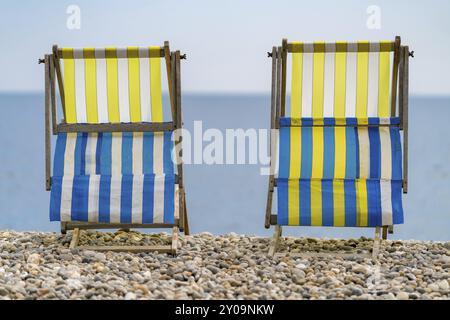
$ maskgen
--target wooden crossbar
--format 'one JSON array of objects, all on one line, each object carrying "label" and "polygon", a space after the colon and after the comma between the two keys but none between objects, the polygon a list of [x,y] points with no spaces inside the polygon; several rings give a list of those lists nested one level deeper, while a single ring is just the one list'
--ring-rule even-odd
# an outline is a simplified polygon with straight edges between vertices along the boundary
[{"label": "wooden crossbar", "polygon": [[160,223],[148,224],[144,223],[144,224],[120,223],[103,223],[81,222],[64,222],[65,227],[65,231],[77,229],[134,229],[163,228],[170,228],[174,226],[179,226],[179,219],[175,219],[174,224],[168,224]]},{"label": "wooden crossbar", "polygon": [[168,253],[176,255],[178,246],[178,234],[179,230],[177,226],[172,227],[172,239],[170,245],[158,245],[152,246],[144,245],[138,246],[140,245],[132,246],[127,245],[121,246],[119,245],[115,246],[78,246],[81,234],[82,229],[76,227],[72,233],[72,238],[70,243],[69,248],[73,249],[77,248],[77,249],[94,251],[105,252],[111,251],[112,252],[128,252],[135,253],[148,252],[152,252],[156,251],[160,253]]},{"label": "wooden crossbar", "polygon": [[174,127],[173,122],[167,122],[155,123],[157,122],[147,123],[142,122],[140,123],[110,123],[88,124],[70,124],[62,123],[57,126],[57,131],[62,133],[67,132],[133,132],[152,132],[173,131]]},{"label": "wooden crossbar", "polygon": [[340,257],[344,258],[353,257],[371,258],[377,261],[379,253],[381,244],[381,227],[375,227],[375,233],[374,242],[371,254],[359,253],[335,252],[319,252],[283,253],[276,253],[277,249],[281,241],[282,232],[282,228],[280,225],[276,225],[274,231],[272,239],[269,247],[268,256],[271,257],[280,256],[284,256],[287,254],[291,257]]}]

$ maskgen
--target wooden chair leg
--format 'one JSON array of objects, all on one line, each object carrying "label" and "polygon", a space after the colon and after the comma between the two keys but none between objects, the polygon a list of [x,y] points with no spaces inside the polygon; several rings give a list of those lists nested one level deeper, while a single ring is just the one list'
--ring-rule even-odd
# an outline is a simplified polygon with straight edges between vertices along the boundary
[{"label": "wooden chair leg", "polygon": [[380,232],[381,227],[376,227],[375,230],[375,235],[373,247],[372,252],[372,257],[375,261],[377,258],[379,253],[380,245]]},{"label": "wooden chair leg", "polygon": [[387,239],[388,230],[388,226],[383,226],[382,233],[382,239],[385,240]]},{"label": "wooden chair leg", "polygon": [[392,225],[388,226],[388,230],[389,234],[393,234],[394,232],[394,227],[395,226]]},{"label": "wooden chair leg", "polygon": [[184,223],[184,233],[185,235],[189,235],[190,233],[188,220],[187,209],[186,201],[186,197],[184,195],[183,199],[184,205],[183,205]]},{"label": "wooden chair leg", "polygon": [[172,232],[172,240],[171,247],[173,256],[174,255],[176,255],[178,246],[178,236],[179,228],[177,227],[173,227]]},{"label": "wooden chair leg", "polygon": [[67,222],[61,222],[60,225],[61,230],[61,234],[66,234],[67,230]]},{"label": "wooden chair leg", "polygon": [[79,228],[75,228],[72,233],[72,238],[70,243],[69,248],[76,248],[78,244],[80,235],[80,230]]},{"label": "wooden chair leg", "polygon": [[274,231],[274,232],[270,246],[268,255],[271,257],[273,257],[274,256],[278,246],[282,232],[282,227],[278,225],[276,225]]}]

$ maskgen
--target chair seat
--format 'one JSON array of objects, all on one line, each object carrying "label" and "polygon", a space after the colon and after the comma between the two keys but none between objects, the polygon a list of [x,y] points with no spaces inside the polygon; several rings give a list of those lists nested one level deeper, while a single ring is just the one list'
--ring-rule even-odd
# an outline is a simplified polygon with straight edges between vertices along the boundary
[{"label": "chair seat", "polygon": [[277,223],[281,225],[306,226],[376,227],[403,223],[402,194],[402,152],[398,118],[280,118],[279,168],[277,181],[278,193],[278,210]]},{"label": "chair seat", "polygon": [[50,210],[50,221],[61,221],[66,222],[70,221],[103,223],[168,224],[174,224],[178,215],[178,187],[175,183],[175,175],[163,174],[159,175],[151,174],[139,174],[135,175],[74,175],[54,176],[52,180]]},{"label": "chair seat", "polygon": [[156,223],[173,224],[175,218],[178,214],[177,187],[175,177],[175,170],[171,157],[173,146],[171,139],[171,132],[133,132],[113,133],[59,133],[57,139],[51,190],[50,217],[51,221],[79,221],[83,222],[152,224]]},{"label": "chair seat", "polygon": [[277,178],[278,198],[278,212],[277,221],[278,225],[295,226],[326,226],[349,227],[376,227],[403,223],[402,194],[402,180],[352,179],[299,179]]}]

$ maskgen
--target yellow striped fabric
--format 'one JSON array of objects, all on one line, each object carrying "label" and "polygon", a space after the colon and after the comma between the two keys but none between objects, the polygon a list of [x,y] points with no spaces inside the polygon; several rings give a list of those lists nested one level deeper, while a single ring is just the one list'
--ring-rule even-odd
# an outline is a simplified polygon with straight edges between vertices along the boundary
[{"label": "yellow striped fabric", "polygon": [[369,56],[368,52],[369,42],[358,42],[358,52],[357,59],[357,72],[356,95],[356,118],[366,118],[368,113],[367,110],[368,84],[368,60]]},{"label": "yellow striped fabric", "polygon": [[345,118],[346,92],[346,86],[345,88],[346,80],[346,66],[347,54],[345,51],[347,47],[346,43],[342,42],[336,42],[336,49],[340,51],[335,53],[335,61],[334,94],[334,117],[339,118]]},{"label": "yellow striped fabric", "polygon": [[337,42],[329,45],[322,42],[316,42],[312,45],[299,42],[292,42],[291,95],[290,118],[313,118],[334,117],[338,118],[351,117],[363,118],[374,117],[390,117],[390,105],[391,57],[393,53],[393,46],[392,41],[373,42],[363,41],[357,43]]},{"label": "yellow striped fabric", "polygon": [[108,116],[109,122],[120,122],[119,104],[118,93],[118,75],[117,58],[117,54],[115,48],[106,48],[105,54],[106,52],[107,76],[107,96]]},{"label": "yellow striped fabric", "polygon": [[65,61],[64,66],[64,70],[63,77],[64,81],[65,105],[65,119],[67,123],[76,123],[77,119],[76,120],[75,97],[75,63],[73,59],[73,49],[69,48],[63,48],[62,51],[62,57]]},{"label": "yellow striped fabric", "polygon": [[312,114],[313,118],[322,118],[324,113],[323,111],[324,93],[324,83],[325,53],[323,53],[325,45],[324,43],[314,43],[314,50],[318,52],[314,54],[313,63],[313,91],[312,110]]},{"label": "yellow striped fabric", "polygon": [[319,179],[311,179],[310,183],[311,193],[310,198],[311,196],[311,225],[314,226],[322,226],[322,181]]},{"label": "yellow striped fabric", "polygon": [[362,226],[360,227],[368,226],[368,203],[367,192],[366,181],[364,180],[360,179],[356,180],[356,193],[357,215],[357,226]]},{"label": "yellow striped fabric", "polygon": [[[390,85],[390,53],[386,51],[380,52],[379,69],[379,79],[378,113],[378,117],[389,117],[390,115],[389,101],[390,93],[389,95]],[[386,49],[390,46],[390,43],[386,41],[380,43],[380,49]]]},{"label": "yellow striped fabric", "polygon": [[131,122],[140,122],[141,120],[140,90],[140,72],[138,48],[136,47],[131,47],[127,49],[128,65],[129,94],[130,116]]},{"label": "yellow striped fabric", "polygon": [[[300,53],[292,53],[292,70],[291,93],[291,118],[301,118],[301,109],[302,95],[301,97],[302,89],[301,91],[302,85],[303,55]],[[294,42],[293,44],[293,48],[302,47],[302,43]]]},{"label": "yellow striped fabric", "polygon": [[334,130],[335,137],[334,141],[335,145],[334,152],[335,156],[334,163],[334,179],[344,179],[346,174],[346,129],[343,127],[335,127]]},{"label": "yellow striped fabric", "polygon": [[85,70],[85,85],[86,99],[87,119],[88,123],[98,123],[97,93],[96,84],[96,65],[95,52],[94,48],[84,48]]},{"label": "yellow striped fabric", "polygon": [[82,49],[62,48],[63,76],[65,107],[65,119],[67,123],[101,123],[140,122],[163,122],[163,114],[161,70],[161,49],[158,45],[151,47],[130,47],[123,49],[110,47],[103,49],[86,48]]}]

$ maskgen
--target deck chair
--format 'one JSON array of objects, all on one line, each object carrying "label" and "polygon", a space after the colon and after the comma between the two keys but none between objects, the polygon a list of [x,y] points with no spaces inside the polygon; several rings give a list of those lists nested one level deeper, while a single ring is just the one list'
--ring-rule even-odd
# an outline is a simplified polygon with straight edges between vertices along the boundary
[{"label": "deck chair", "polygon": [[[180,71],[180,51],[170,52],[169,43],[165,41],[164,46],[95,49],[91,48],[78,49],[53,47],[52,52],[39,62],[45,63],[45,119],[46,189],[51,190],[50,201],[50,221],[61,221],[61,231],[74,230],[70,247],[77,247],[81,229],[173,228],[172,245],[156,246],[105,246],[83,247],[90,250],[139,252],[154,251],[176,254],[179,230],[189,234],[181,158],[181,152],[176,152],[173,161],[172,151],[181,149],[181,130],[175,130],[182,127]],[[171,121],[164,122],[161,61],[165,61],[170,104]],[[63,120],[57,124],[56,80],[59,88]],[[57,138],[54,156],[53,171],[51,173],[51,131]]]},{"label": "deck chair", "polygon": [[[393,230],[393,225],[404,223],[401,192],[407,193],[408,107],[408,61],[410,54],[408,46],[401,46],[400,37],[396,37],[395,41],[371,42],[306,43],[282,41],[282,46],[273,48],[269,55],[272,59],[271,146],[271,166],[265,223],[266,229],[273,225],[275,229],[269,252],[273,257],[279,243],[283,226],[375,227],[375,239],[372,255],[377,257],[381,232],[384,240]],[[277,214],[272,214],[273,191],[277,189]],[[286,91],[287,79],[291,82],[290,96]],[[286,104],[290,99],[290,113],[286,113]],[[287,65],[291,63],[291,73],[288,78]],[[402,150],[400,130],[404,133]],[[400,107],[397,111],[397,98]]]}]

